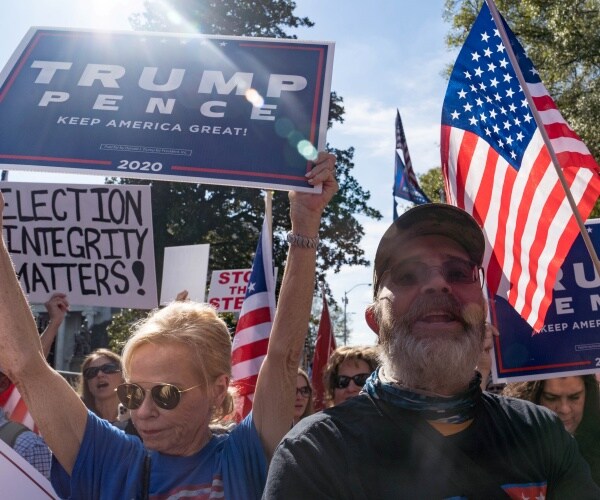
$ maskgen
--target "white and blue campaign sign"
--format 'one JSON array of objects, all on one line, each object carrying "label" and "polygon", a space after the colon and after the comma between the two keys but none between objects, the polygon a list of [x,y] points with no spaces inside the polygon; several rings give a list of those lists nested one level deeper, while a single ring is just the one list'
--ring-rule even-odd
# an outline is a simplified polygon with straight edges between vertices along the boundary
[{"label": "white and blue campaign sign", "polygon": [[23,290],[32,303],[45,303],[54,292],[66,293],[71,304],[144,309],[157,307],[157,299],[150,185],[84,185],[49,183],[0,182],[0,190],[5,202],[2,218],[2,236],[12,259]]},{"label": "white and blue campaign sign", "polygon": [[276,39],[139,32],[107,32],[42,28],[31,28],[0,75],[0,162],[10,169],[53,171],[259,187],[276,189],[313,191],[305,178],[317,151],[325,148],[334,43]]},{"label": "white and blue campaign sign", "polygon": [[[501,334],[495,340],[494,351],[495,355],[494,380],[499,382],[541,379],[557,376],[579,375],[600,372],[600,280],[581,236],[579,234],[559,271],[557,281],[554,286],[552,300],[543,328],[540,333],[534,334],[531,328],[504,299],[496,297],[491,303],[492,320]],[[586,222],[587,230],[596,252],[600,252],[600,218]]]}]

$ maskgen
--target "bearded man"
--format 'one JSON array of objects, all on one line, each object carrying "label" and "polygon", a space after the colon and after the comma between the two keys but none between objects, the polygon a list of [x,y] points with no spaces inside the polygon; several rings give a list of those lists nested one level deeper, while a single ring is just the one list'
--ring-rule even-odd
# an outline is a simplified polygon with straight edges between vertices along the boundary
[{"label": "bearded man", "polygon": [[483,348],[487,306],[482,290],[485,237],[475,220],[461,209],[446,204],[427,204],[411,209],[398,218],[385,233],[379,245],[374,262],[374,301],[366,311],[367,322],[379,336],[381,367],[372,374],[360,395],[338,406],[302,420],[281,442],[271,463],[264,498],[292,499],[319,498],[361,499],[434,498],[600,498],[600,490],[596,487],[574,441],[553,413],[525,402],[481,392],[479,373],[474,370]]}]

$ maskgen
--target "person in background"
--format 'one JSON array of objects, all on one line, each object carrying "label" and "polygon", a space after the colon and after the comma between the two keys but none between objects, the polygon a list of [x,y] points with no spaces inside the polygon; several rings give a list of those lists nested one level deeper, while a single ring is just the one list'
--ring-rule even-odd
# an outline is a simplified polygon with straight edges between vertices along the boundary
[{"label": "person in background", "polygon": [[600,393],[598,383],[594,375],[581,375],[533,381],[519,382],[507,384],[503,391],[503,395],[526,400],[545,407],[556,413],[563,423],[567,431],[575,437],[581,452],[589,465],[595,482],[600,485]]},{"label": "person in background", "polygon": [[121,359],[119,355],[105,348],[99,348],[88,355],[84,360],[81,367],[81,374],[78,388],[81,398],[85,405],[89,409],[101,418],[113,423],[118,420],[118,410],[119,400],[116,391],[118,385],[124,382],[121,367]]},{"label": "person in background", "polygon": [[[48,301],[44,304],[49,316],[49,321],[47,326],[40,336],[41,347],[44,358],[47,358],[49,354],[61,324],[69,310],[69,304],[66,294],[59,292],[52,294]],[[28,427],[32,431],[37,432],[37,428],[33,419],[27,407],[18,390],[10,381],[8,385],[0,394],[0,409],[2,409],[6,417],[13,421],[20,423]]]},{"label": "person in background", "polygon": [[[208,304],[177,301],[157,310],[139,326],[127,342],[122,355],[125,382],[117,390],[120,402],[130,410],[133,421],[143,441],[123,433],[87,409],[66,381],[50,367],[40,355],[39,339],[29,306],[16,278],[15,271],[4,240],[0,246],[0,364],[19,387],[53,454],[52,485],[60,497],[98,499],[192,497],[239,499],[260,499],[263,492],[269,460],[293,420],[294,387],[309,321],[314,289],[318,235],[323,211],[337,190],[334,155],[321,152],[306,176],[308,184],[321,188],[311,192],[289,192],[291,231],[287,236],[289,247],[278,303],[269,339],[268,351],[262,363],[256,386],[252,412],[229,433],[214,435],[208,424],[233,411],[229,384],[231,373],[231,338],[226,324]],[[0,221],[5,202],[0,193]]]},{"label": "person in background", "polygon": [[[0,439],[13,449],[43,475],[48,479],[50,478],[51,458],[51,452],[42,438],[24,425],[8,419],[3,409],[0,407]],[[11,382],[5,374],[0,371],[0,396],[12,385]]]},{"label": "person in background", "polygon": [[293,425],[295,425],[302,419],[314,413],[314,408],[312,396],[312,387],[307,373],[303,370],[299,368],[298,371],[296,386],[296,392],[294,406],[294,414]]},{"label": "person in background", "polygon": [[323,374],[323,385],[325,389],[324,399],[326,408],[338,405],[350,398],[358,395],[370,374],[376,369],[378,362],[377,349],[373,346],[343,346],[336,349],[330,357]]}]

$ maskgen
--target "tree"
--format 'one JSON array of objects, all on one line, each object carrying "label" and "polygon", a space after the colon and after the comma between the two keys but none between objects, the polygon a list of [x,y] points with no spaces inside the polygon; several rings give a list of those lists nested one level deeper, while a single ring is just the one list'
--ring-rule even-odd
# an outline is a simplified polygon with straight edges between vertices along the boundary
[{"label": "tree", "polygon": [[444,192],[444,183],[440,167],[435,167],[422,174],[418,175],[420,186],[427,196],[432,202],[441,202],[442,200],[441,194]]},{"label": "tree", "polygon": [[[581,137],[596,159],[600,158],[600,0],[496,0],[497,7],[524,47],[561,112],[567,121]],[[451,22],[452,27],[447,37],[447,46],[458,47],[462,45],[484,0],[445,0],[444,20]],[[597,202],[591,217],[600,217],[600,206]]]}]

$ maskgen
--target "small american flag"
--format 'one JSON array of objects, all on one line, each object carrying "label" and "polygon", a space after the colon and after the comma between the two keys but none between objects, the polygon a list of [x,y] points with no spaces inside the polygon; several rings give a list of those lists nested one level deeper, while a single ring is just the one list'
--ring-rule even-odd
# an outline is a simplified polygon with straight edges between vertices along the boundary
[{"label": "small american flag", "polygon": [[484,264],[490,293],[504,297],[537,332],[542,328],[558,271],[578,232],[576,220],[569,205],[525,92],[530,95],[554,150],[582,218],[588,217],[600,191],[600,178],[597,165],[587,148],[561,115],[524,50],[503,20],[504,29],[526,83],[524,90],[521,86],[489,7],[484,4],[457,58],[446,93],[442,115],[441,157],[448,201],[469,211],[483,226],[487,242]]},{"label": "small american flag", "polygon": [[20,423],[28,427],[32,431],[37,433],[38,431],[37,427],[25,403],[15,385],[11,384],[0,396],[0,405],[8,418],[13,421]]},{"label": "small american flag", "polygon": [[267,202],[267,209],[243,304],[240,313],[233,342],[232,355],[232,384],[236,389],[239,397],[236,412],[238,420],[244,418],[251,410],[256,383],[261,365],[267,353],[268,343],[275,311],[275,287],[272,260],[272,251],[270,221],[270,197]]}]

